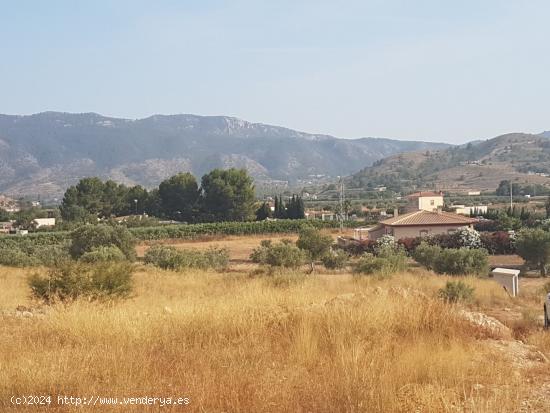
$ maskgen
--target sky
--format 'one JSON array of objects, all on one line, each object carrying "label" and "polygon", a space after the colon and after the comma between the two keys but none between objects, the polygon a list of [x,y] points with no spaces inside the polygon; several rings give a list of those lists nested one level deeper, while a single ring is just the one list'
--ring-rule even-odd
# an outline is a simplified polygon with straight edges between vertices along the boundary
[{"label": "sky", "polygon": [[537,133],[550,129],[550,24],[550,2],[543,0],[349,0],[205,1],[167,0],[47,0],[0,1],[0,114],[28,114],[45,111],[94,112],[114,117],[141,118],[156,114],[191,113],[201,115],[224,115],[311,132],[350,138],[371,136],[459,143],[515,131]]}]

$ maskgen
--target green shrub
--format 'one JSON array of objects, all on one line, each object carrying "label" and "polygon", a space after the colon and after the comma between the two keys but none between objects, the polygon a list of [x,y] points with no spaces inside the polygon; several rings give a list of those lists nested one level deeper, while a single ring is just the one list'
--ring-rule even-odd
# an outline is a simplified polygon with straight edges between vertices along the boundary
[{"label": "green shrub", "polygon": [[126,261],[116,262],[102,262],[94,264],[83,263],[74,261],[69,261],[49,270],[46,275],[35,274],[29,277],[28,282],[34,297],[50,302],[59,300],[63,301],[74,300],[81,297],[90,299],[122,298],[129,295],[132,289],[132,275],[133,265]]},{"label": "green shrub", "polygon": [[474,288],[469,286],[462,281],[448,281],[444,288],[440,289],[438,293],[439,297],[447,302],[451,303],[455,303],[461,301],[467,301],[472,299],[474,294]]},{"label": "green shrub", "polygon": [[251,256],[251,260],[257,263],[269,265],[273,267],[296,268],[303,264],[306,258],[304,251],[300,249],[289,240],[282,240],[276,244],[268,240],[262,241],[261,245],[252,252]]},{"label": "green shrub", "polygon": [[0,248],[0,264],[2,265],[16,267],[34,266],[39,264],[38,260],[26,253],[21,249],[15,246],[5,246]]},{"label": "green shrub", "polygon": [[203,269],[204,268],[223,269],[228,267],[229,261],[229,251],[225,248],[210,247],[210,248],[203,252],[202,255],[201,265]]},{"label": "green shrub", "polygon": [[550,232],[539,229],[524,229],[519,232],[516,242],[517,253],[529,264],[539,269],[541,276],[547,276],[547,268],[550,264]]},{"label": "green shrub", "polygon": [[188,268],[215,269],[222,269],[228,266],[229,259],[229,255],[227,250],[223,248],[210,248],[206,251],[190,250],[179,250],[170,246],[157,245],[150,248],[146,253],[144,259],[145,263],[152,264],[164,269],[176,270],[180,270]]},{"label": "green shrub", "polygon": [[27,254],[31,257],[40,265],[50,267],[55,266],[66,261],[70,259],[68,242],[62,242],[64,243],[41,246],[33,246],[27,249]]},{"label": "green shrub", "polygon": [[403,271],[406,269],[406,253],[402,250],[393,250],[393,248],[384,248],[376,255],[369,253],[364,254],[359,260],[355,268],[355,273],[366,274],[375,274],[383,276],[388,276],[395,273]]},{"label": "green shrub", "polygon": [[31,243],[12,244],[7,243],[3,245],[0,244],[0,265],[13,266],[11,267],[46,266],[53,266],[69,258],[67,246],[64,244],[40,245],[34,245]]},{"label": "green shrub", "polygon": [[429,244],[423,241],[414,251],[412,254],[413,258],[419,263],[427,268],[427,269],[432,270],[442,250],[439,246]]},{"label": "green shrub", "polygon": [[345,251],[339,250],[332,250],[324,255],[321,260],[326,269],[341,269],[345,268],[348,262],[349,256]]},{"label": "green shrub", "polygon": [[90,251],[84,253],[79,259],[83,262],[92,263],[101,262],[118,261],[122,261],[126,259],[125,255],[122,252],[118,247],[111,245],[107,246],[103,246],[94,248]]},{"label": "green shrub", "polygon": [[429,269],[441,274],[458,275],[472,274],[473,275],[482,275],[487,273],[488,268],[487,251],[483,249],[459,248],[443,248],[423,242],[420,246],[418,246],[413,254],[413,258],[419,263]]},{"label": "green shrub", "polygon": [[70,255],[74,258],[79,258],[86,253],[91,251],[99,247],[115,246],[123,253],[127,260],[132,261],[135,259],[135,246],[136,242],[134,237],[124,226],[113,226],[101,224],[99,225],[84,225],[71,232],[71,244],[69,249]]},{"label": "green shrub", "polygon": [[434,269],[437,273],[453,275],[464,275],[468,274],[475,275],[482,275],[487,273],[488,267],[487,252],[483,249],[477,249],[462,248],[458,249],[443,249],[438,255],[434,265]]},{"label": "green shrub", "polygon": [[296,243],[297,247],[304,251],[310,263],[312,272],[314,269],[315,261],[320,259],[329,252],[333,241],[332,236],[323,234],[317,229],[308,227],[300,231],[299,237]]},{"label": "green shrub", "polygon": [[253,250],[250,256],[251,261],[255,263],[261,263],[265,264],[267,261],[267,257],[269,249],[272,245],[272,241],[270,240],[263,240],[260,242],[260,246],[254,249]]},{"label": "green shrub", "polygon": [[163,269],[168,269],[175,270],[181,267],[181,263],[179,258],[177,249],[175,247],[160,245],[155,245],[150,248],[146,251],[144,258],[144,262],[148,264],[152,264]]}]

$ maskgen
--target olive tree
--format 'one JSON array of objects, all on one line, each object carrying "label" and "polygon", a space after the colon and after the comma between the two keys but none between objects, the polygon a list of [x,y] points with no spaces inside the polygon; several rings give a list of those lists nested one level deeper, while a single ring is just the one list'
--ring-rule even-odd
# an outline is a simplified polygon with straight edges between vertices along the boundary
[{"label": "olive tree", "polygon": [[333,241],[332,237],[330,235],[326,235],[313,228],[306,228],[301,231],[297,241],[297,245],[300,249],[304,250],[308,257],[310,263],[311,271],[313,272],[315,268],[314,266],[315,262],[320,259],[329,252]]},{"label": "olive tree", "polygon": [[528,263],[535,266],[540,270],[541,276],[546,276],[547,267],[550,262],[550,232],[539,229],[525,229],[520,232],[516,240],[517,253]]}]

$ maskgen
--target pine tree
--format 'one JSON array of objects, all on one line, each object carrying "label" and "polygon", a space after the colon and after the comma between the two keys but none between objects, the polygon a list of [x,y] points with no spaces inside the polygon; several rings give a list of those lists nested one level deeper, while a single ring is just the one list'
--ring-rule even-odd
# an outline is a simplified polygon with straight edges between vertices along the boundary
[{"label": "pine tree", "polygon": [[305,208],[303,200],[301,196],[299,197],[297,197],[296,214],[296,218],[299,219],[305,219]]},{"label": "pine tree", "polygon": [[275,196],[274,203],[274,216],[275,218],[279,218],[279,213],[280,213],[279,209],[279,205],[278,198],[279,197]]},{"label": "pine tree", "polygon": [[271,210],[269,205],[267,202],[263,202],[261,206],[256,210],[256,219],[257,221],[261,221],[271,217]]}]

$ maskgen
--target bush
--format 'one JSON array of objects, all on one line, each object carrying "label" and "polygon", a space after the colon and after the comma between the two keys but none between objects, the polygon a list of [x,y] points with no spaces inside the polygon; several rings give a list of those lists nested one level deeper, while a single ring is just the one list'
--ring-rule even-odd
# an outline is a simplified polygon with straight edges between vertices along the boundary
[{"label": "bush", "polygon": [[395,250],[387,247],[383,249],[376,255],[369,253],[364,254],[359,260],[355,268],[355,273],[368,274],[377,274],[383,276],[388,276],[406,269],[406,253],[402,250]]},{"label": "bush", "polygon": [[429,244],[423,241],[415,250],[412,255],[415,260],[416,261],[427,268],[428,270],[432,270],[435,264],[438,259],[442,249],[438,246]]},{"label": "bush", "polygon": [[314,264],[316,260],[320,259],[329,252],[333,241],[332,236],[323,234],[318,230],[314,228],[306,228],[300,231],[299,237],[296,243],[297,247],[304,251],[310,261],[311,271],[314,271]]},{"label": "bush", "polygon": [[458,237],[455,236],[455,234],[436,234],[425,239],[430,245],[434,245],[438,246],[442,248],[460,248],[461,246],[458,241]]},{"label": "bush", "polygon": [[462,248],[458,249],[442,249],[435,262],[434,269],[437,272],[441,274],[458,275],[464,275],[468,274],[477,275],[482,275],[487,273],[488,269],[487,252],[482,249],[475,249]]},{"label": "bush", "polygon": [[499,231],[492,233],[488,233],[490,232],[480,234],[482,245],[491,255],[499,255],[512,254],[516,252],[515,244],[515,240],[511,237],[509,233],[504,231]]},{"label": "bush", "polygon": [[538,268],[542,276],[546,276],[547,272],[547,268],[550,264],[550,233],[541,229],[523,229],[518,236],[516,242],[517,253],[529,264]]},{"label": "bush", "polygon": [[487,253],[485,249],[455,248],[444,249],[440,247],[422,243],[416,250],[413,256],[415,260],[429,269],[441,274],[457,275],[470,274],[481,275],[487,272],[488,268]]},{"label": "bush", "polygon": [[384,234],[386,235],[383,235],[375,241],[375,245],[374,247],[375,253],[379,251],[380,250],[388,248],[393,249],[397,248],[398,244],[396,242],[394,237],[390,235]]},{"label": "bush", "polygon": [[16,267],[34,266],[39,264],[38,260],[23,251],[19,248],[15,246],[6,246],[1,248],[0,249],[0,264],[2,265]]},{"label": "bush", "polygon": [[251,261],[255,263],[266,263],[267,259],[267,256],[269,249],[272,245],[272,241],[270,240],[263,240],[260,242],[260,246],[254,249],[253,250],[250,256]]},{"label": "bush", "polygon": [[122,252],[118,247],[112,245],[106,246],[97,247],[83,254],[80,258],[81,262],[94,263],[101,262],[118,261],[122,261],[126,259],[125,255]]},{"label": "bush", "polygon": [[206,251],[202,252],[202,258],[199,263],[199,268],[204,268],[223,269],[227,267],[229,263],[229,251],[225,248],[210,247]]},{"label": "bush", "polygon": [[0,264],[8,266],[17,267],[40,266],[40,265],[49,266],[53,266],[60,262],[69,259],[67,246],[63,244],[43,245],[34,245],[31,243],[22,243],[20,244],[5,244],[0,247]]},{"label": "bush", "polygon": [[482,244],[481,243],[480,234],[476,230],[469,227],[459,228],[453,235],[457,238],[458,245],[461,247],[472,248],[481,248]]},{"label": "bush", "polygon": [[178,252],[176,248],[171,246],[158,245],[154,245],[147,250],[144,257],[144,262],[147,264],[152,264],[163,269],[169,269],[174,270],[178,269],[180,265],[178,257]]},{"label": "bush", "polygon": [[342,269],[346,267],[349,258],[348,254],[344,251],[340,250],[332,250],[324,255],[321,260],[326,269]]},{"label": "bush", "polygon": [[144,259],[145,263],[154,265],[163,269],[176,270],[180,270],[190,268],[211,269],[221,269],[227,267],[229,260],[229,255],[227,249],[211,248],[205,251],[191,250],[178,250],[174,247],[161,245],[155,245],[146,252]]},{"label": "bush", "polygon": [[347,246],[338,247],[345,251],[349,254],[353,256],[359,256],[365,253],[374,253],[375,241],[371,240],[363,240],[355,242],[350,242]]},{"label": "bush", "polygon": [[303,264],[306,257],[304,252],[296,246],[289,240],[283,240],[277,243],[273,243],[270,241],[262,241],[261,245],[253,251],[250,257],[254,262],[268,265],[275,267],[296,268]]},{"label": "bush", "polygon": [[90,299],[122,298],[129,295],[132,289],[132,266],[128,261],[114,262],[103,262],[91,264],[72,261],[68,261],[63,264],[49,270],[45,276],[35,274],[28,278],[28,282],[34,297],[47,301],[45,302],[74,300],[81,297]]},{"label": "bush", "polygon": [[407,253],[412,254],[421,243],[422,242],[422,238],[418,237],[411,237],[407,238],[402,238],[397,241],[398,245],[399,245],[405,249]]},{"label": "bush", "polygon": [[449,303],[455,303],[461,301],[468,301],[472,299],[474,294],[474,288],[469,286],[462,281],[448,281],[445,286],[445,287],[439,290],[438,294],[440,298]]},{"label": "bush", "polygon": [[79,258],[86,253],[100,247],[114,246],[120,249],[120,250],[129,261],[135,260],[135,239],[128,229],[122,226],[113,226],[101,224],[99,225],[84,225],[71,232],[71,244],[69,249],[70,255],[74,258]]}]

